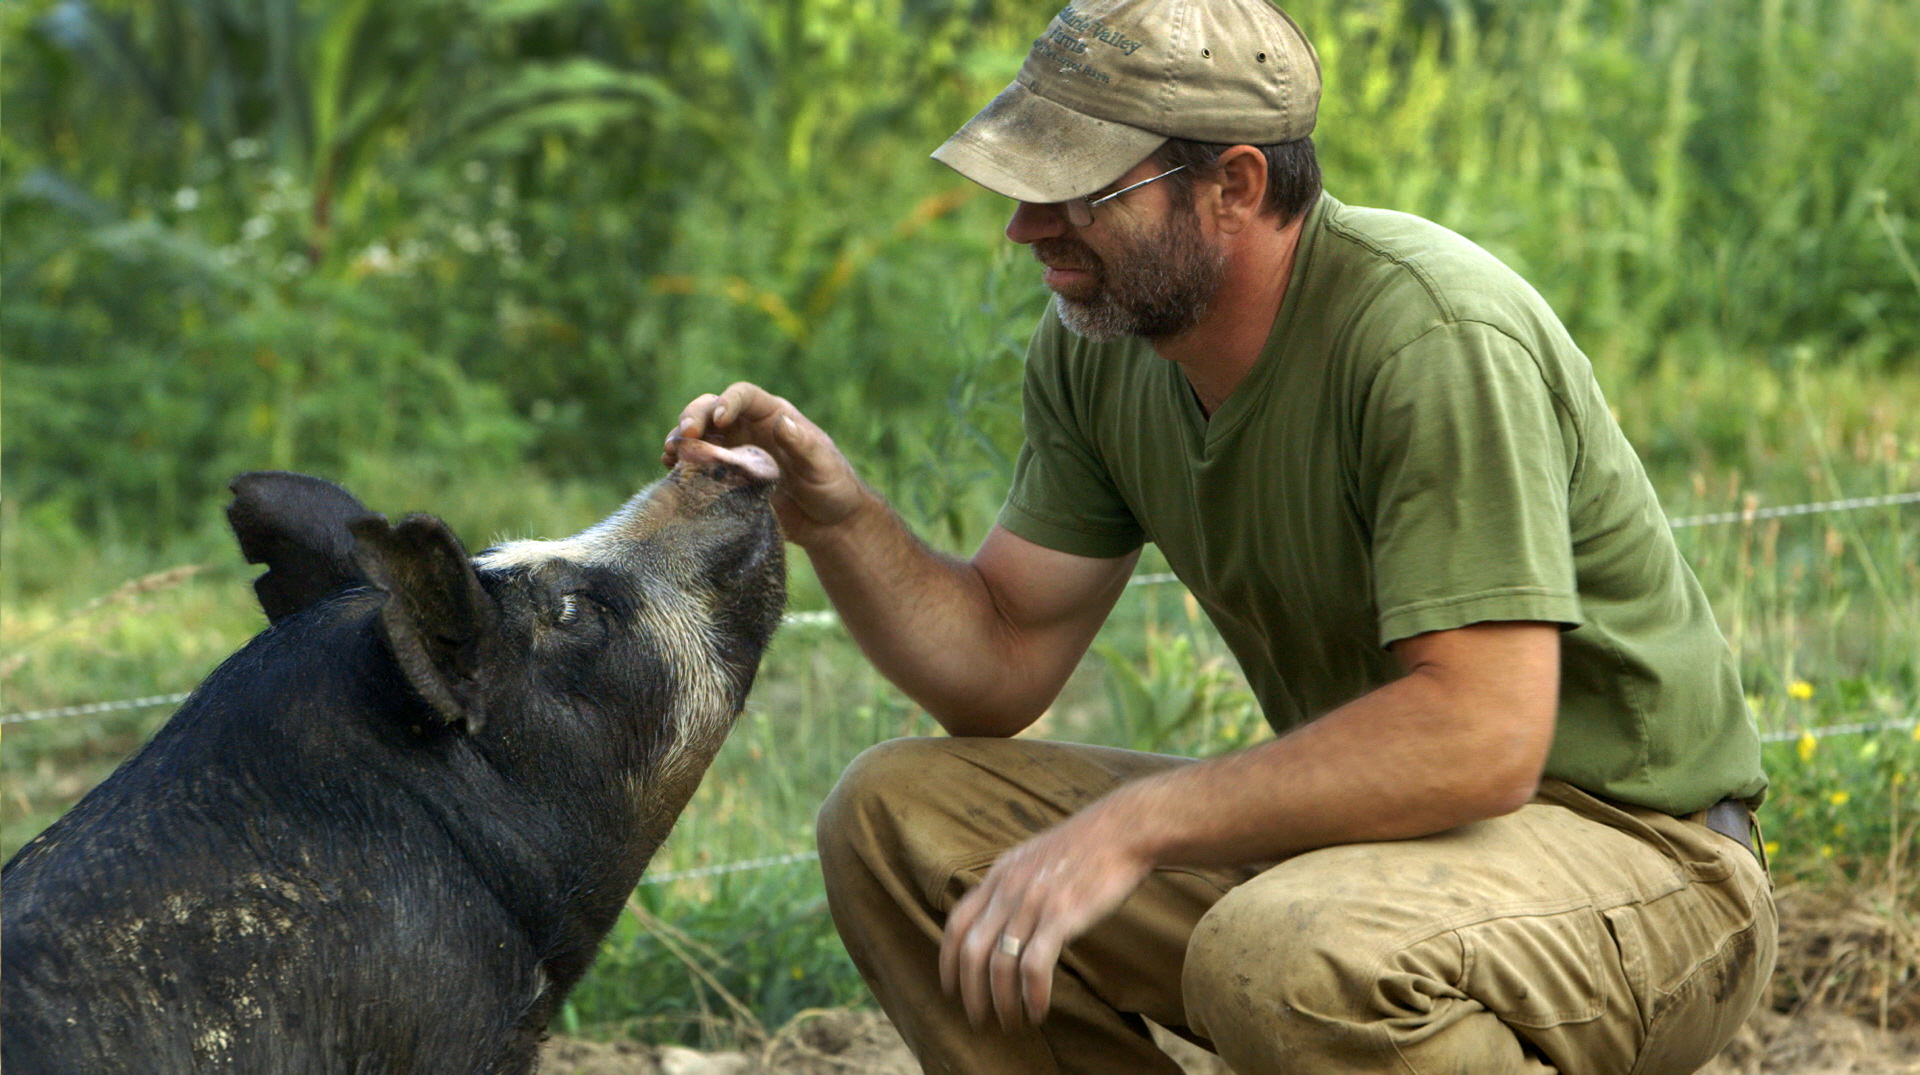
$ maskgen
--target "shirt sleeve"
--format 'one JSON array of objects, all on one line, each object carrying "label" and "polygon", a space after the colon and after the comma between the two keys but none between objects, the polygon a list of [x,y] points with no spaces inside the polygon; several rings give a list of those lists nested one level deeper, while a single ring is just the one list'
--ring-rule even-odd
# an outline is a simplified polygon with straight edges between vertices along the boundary
[{"label": "shirt sleeve", "polygon": [[1082,385],[1077,394],[1067,357],[1067,333],[1050,310],[1029,343],[1023,391],[1024,443],[1019,454],[1010,491],[998,517],[999,524],[1022,538],[1055,550],[1088,557],[1111,558],[1126,555],[1144,544],[1144,531],[1101,460],[1079,411],[1095,406]]},{"label": "shirt sleeve", "polygon": [[1384,361],[1366,395],[1361,427],[1359,500],[1371,526],[1371,565],[1382,646],[1413,635],[1492,621],[1544,621],[1572,627],[1582,624],[1569,523],[1570,488],[1580,458],[1577,426],[1526,347],[1490,324],[1456,321],[1433,328]]}]

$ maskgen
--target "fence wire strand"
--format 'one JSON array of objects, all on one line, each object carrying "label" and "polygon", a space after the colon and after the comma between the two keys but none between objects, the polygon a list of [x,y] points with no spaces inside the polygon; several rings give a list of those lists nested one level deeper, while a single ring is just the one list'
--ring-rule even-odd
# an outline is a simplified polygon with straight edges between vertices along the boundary
[{"label": "fence wire strand", "polygon": [[13,724],[52,719],[127,711],[170,705],[177,705],[189,698],[188,692],[113,701],[91,703],[48,709],[19,712],[0,716],[0,724]]},{"label": "fence wire strand", "polygon": [[1820,514],[1877,507],[1920,503],[1920,491],[1907,492],[1768,508],[1757,507],[1747,510],[1714,513],[1670,519],[1669,526],[1675,529],[1814,514]]},{"label": "fence wire strand", "polygon": [[[819,858],[818,851],[803,851],[788,854],[644,875],[639,885],[656,885],[815,861]],[[1838,735],[1871,733],[1880,731],[1913,729],[1920,725],[1920,718],[1912,719],[1785,730],[1763,734],[1760,739],[1766,743],[1793,742],[1805,735],[1820,739]]]},{"label": "fence wire strand", "polygon": [[[1669,520],[1670,528],[1678,529],[1882,507],[1920,503],[1920,491],[1906,492],[1773,507],[1755,507],[1743,510],[1681,517]],[[179,704],[188,697],[187,692],[131,699],[80,704],[0,715],[0,726],[72,717],[97,715]],[[840,621],[833,610],[814,610],[786,614],[782,625],[791,628],[831,626]],[[1129,587],[1170,584],[1179,582],[1175,574],[1163,572],[1133,576],[1128,582]],[[1858,728],[1898,727],[1900,722]]]},{"label": "fence wire strand", "polygon": [[819,856],[817,851],[803,851],[769,857],[648,874],[642,877],[640,885],[655,885],[795,864],[817,860]]}]

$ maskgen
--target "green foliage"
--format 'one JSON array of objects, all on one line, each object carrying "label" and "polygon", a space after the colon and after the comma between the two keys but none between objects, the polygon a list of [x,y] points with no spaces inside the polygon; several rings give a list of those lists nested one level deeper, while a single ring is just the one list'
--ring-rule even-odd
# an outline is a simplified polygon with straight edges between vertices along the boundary
[{"label": "green foliage", "polygon": [[687,895],[665,886],[641,885],[630,910],[603,945],[594,967],[569,999],[569,1019],[603,1033],[620,1033],[652,1041],[671,1040],[710,1046],[732,1044],[743,1026],[775,1031],[801,1012],[813,1008],[856,1006],[866,1002],[865,986],[843,950],[825,906],[814,862],[805,862],[727,877]]},{"label": "green foliage", "polygon": [[[1920,212],[1920,67],[1914,60],[1920,8],[1893,0],[1767,0],[1759,4],[1681,4],[1668,0],[1576,0],[1570,3],[1459,4],[1442,20],[1415,4],[1290,4],[1320,45],[1327,89],[1318,136],[1332,189],[1350,201],[1400,208],[1443,221],[1502,256],[1548,296],[1595,359],[1629,370],[1662,359],[1666,339],[1708,333],[1714,346],[1785,353],[1794,345],[1859,347],[1910,369],[1920,323],[1920,296],[1889,242],[1890,235],[1911,244]],[[1883,203],[1891,233],[1874,218]]]},{"label": "green foliage", "polygon": [[[17,493],[80,530],[120,525],[149,540],[204,518],[229,470],[265,464],[329,471],[389,451],[407,468],[444,455],[629,486],[688,397],[750,376],[798,400],[887,486],[920,498],[925,457],[962,446],[984,474],[1004,471],[1014,432],[989,420],[961,445],[925,441],[934,416],[1013,407],[982,370],[1009,368],[1042,296],[993,254],[999,207],[924,155],[1009,76],[1037,17],[1013,5],[789,0],[777,4],[559,3],[546,0],[43,0],[8,7],[0,143],[0,343],[10,367],[6,449]],[[1405,208],[1447,222],[1507,258],[1551,298],[1604,368],[1642,376],[1728,348],[1788,366],[1795,351],[1908,367],[1920,336],[1920,279],[1911,256],[1920,197],[1920,88],[1912,59],[1920,12],[1891,0],[1769,0],[1756,8],[1637,0],[1496,4],[1301,1],[1292,8],[1320,44],[1328,86],[1318,138],[1333,190],[1351,201]],[[927,490],[918,511],[958,542],[978,495]]]},{"label": "green foliage", "polygon": [[[57,499],[75,527],[98,528],[109,514],[151,537],[202,519],[231,470],[271,464],[338,474],[351,458],[448,459],[485,471],[521,461],[557,474],[632,483],[688,397],[746,376],[799,397],[862,458],[900,472],[913,466],[913,417],[943,406],[942,382],[1005,346],[972,330],[982,350],[960,355],[927,334],[929,299],[940,282],[979,295],[992,272],[991,228],[954,224],[975,193],[925,160],[925,151],[982,90],[964,75],[1007,37],[971,25],[985,10],[807,0],[772,5],[484,3],[479,0],[243,4],[219,0],[62,0],[9,20],[20,43],[3,75],[9,127],[0,204],[9,241],[0,261],[0,341],[10,364],[8,451],[29,500]],[[889,400],[898,422],[871,423],[874,400]],[[1025,323],[1040,299],[1029,290],[1019,308]]]},{"label": "green foliage", "polygon": [[1920,734],[1896,727],[1873,734],[1820,740],[1810,736],[1769,746],[1765,761],[1777,786],[1764,813],[1767,845],[1777,878],[1858,884],[1898,878],[1903,868],[1912,868],[1915,848],[1920,847]]},{"label": "green foliage", "polygon": [[1120,744],[1130,749],[1159,753],[1174,752],[1177,744],[1190,753],[1213,754],[1248,746],[1266,730],[1255,699],[1229,658],[1222,653],[1202,654],[1207,634],[1195,622],[1184,633],[1170,634],[1149,625],[1143,655],[1111,644],[1097,643],[1094,650],[1105,662],[1105,680],[1109,694],[1109,722]]}]

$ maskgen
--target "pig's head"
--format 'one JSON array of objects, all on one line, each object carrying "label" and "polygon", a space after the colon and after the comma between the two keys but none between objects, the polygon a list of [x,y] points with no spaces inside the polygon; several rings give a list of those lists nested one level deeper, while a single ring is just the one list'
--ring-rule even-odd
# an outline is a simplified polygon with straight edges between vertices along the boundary
[{"label": "pig's head", "polygon": [[[526,671],[540,676],[509,695],[571,696],[571,705],[648,718],[631,770],[644,782],[644,805],[666,831],[732,726],[785,604],[783,541],[767,500],[778,471],[766,453],[750,448],[726,449],[702,443],[668,474],[602,522],[564,541],[515,541],[486,550],[473,559],[477,577],[493,597],[507,626],[498,636],[539,654]],[[389,639],[398,637],[390,602],[387,618]],[[361,533],[363,550],[375,544]],[[573,681],[583,672],[592,682]]]},{"label": "pig's head", "polygon": [[584,848],[613,869],[604,886],[630,885],[687,800],[735,720],[784,605],[783,542],[767,501],[776,470],[764,453],[702,444],[684,452],[681,464],[605,520],[566,540],[506,542],[471,557],[440,519],[416,513],[393,525],[332,484],[297,474],[257,473],[236,478],[229,516],[247,559],[270,565],[255,587],[275,625],[345,590],[344,605],[367,612],[413,697],[400,713],[370,718],[394,723],[381,740],[438,759],[435,783],[459,782],[464,810],[498,815],[499,827],[556,851]]}]

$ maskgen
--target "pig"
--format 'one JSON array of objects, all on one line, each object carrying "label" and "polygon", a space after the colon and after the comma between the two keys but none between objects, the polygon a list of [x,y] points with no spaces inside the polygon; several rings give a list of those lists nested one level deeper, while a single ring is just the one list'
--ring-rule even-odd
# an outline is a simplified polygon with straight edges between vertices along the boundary
[{"label": "pig", "polygon": [[441,520],[416,513],[392,525],[338,486],[303,475],[261,471],[236,478],[228,517],[248,561],[268,565],[254,585],[269,626],[218,667],[146,745],[3,867],[0,1063],[8,1073],[529,1073],[550,1018],[583,973],[737,717],[785,605],[783,543],[768,502],[775,464],[760,451],[693,444],[675,469],[602,522],[567,540],[507,542],[471,557]]}]

